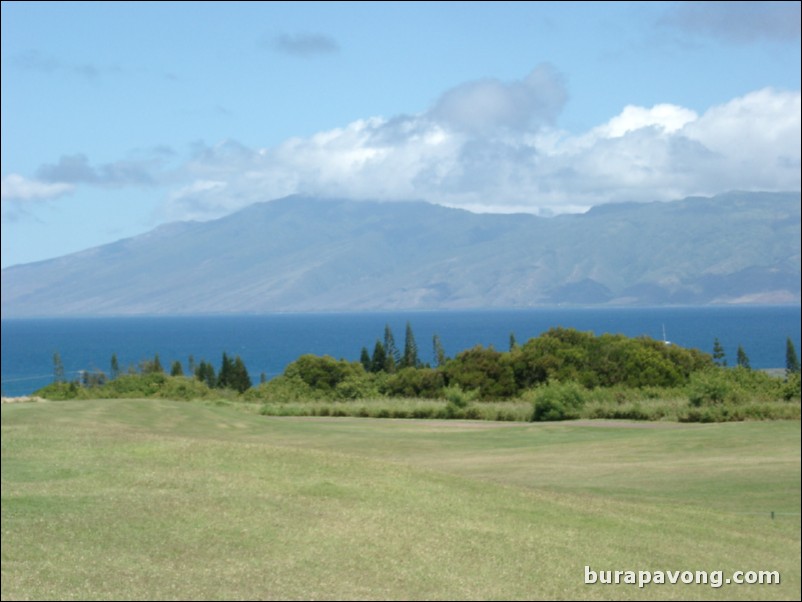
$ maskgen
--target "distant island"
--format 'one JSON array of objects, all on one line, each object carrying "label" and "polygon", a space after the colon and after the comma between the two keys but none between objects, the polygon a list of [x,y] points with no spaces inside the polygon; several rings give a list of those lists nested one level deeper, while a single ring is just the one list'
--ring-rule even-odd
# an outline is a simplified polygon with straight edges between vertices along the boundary
[{"label": "distant island", "polygon": [[176,315],[317,311],[529,307],[545,305],[800,304],[800,193],[730,192],[709,198],[693,197],[671,202],[608,204],[587,212],[546,218],[529,215],[478,214],[422,202],[372,202],[295,196],[255,204],[228,216],[208,222],[180,222],[162,226],[146,234],[55,259],[7,268],[2,271],[2,318],[49,316]]}]

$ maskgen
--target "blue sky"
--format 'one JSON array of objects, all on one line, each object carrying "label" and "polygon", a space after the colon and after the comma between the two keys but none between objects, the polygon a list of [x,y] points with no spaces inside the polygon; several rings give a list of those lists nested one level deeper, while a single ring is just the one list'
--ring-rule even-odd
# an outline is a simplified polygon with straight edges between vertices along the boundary
[{"label": "blue sky", "polygon": [[144,232],[171,220],[216,218],[253,203],[295,193],[380,200],[420,199],[476,211],[525,211],[546,216],[609,202],[666,200],[733,189],[799,190],[800,178],[800,2],[509,3],[279,3],[2,2],[2,266],[54,257]]}]

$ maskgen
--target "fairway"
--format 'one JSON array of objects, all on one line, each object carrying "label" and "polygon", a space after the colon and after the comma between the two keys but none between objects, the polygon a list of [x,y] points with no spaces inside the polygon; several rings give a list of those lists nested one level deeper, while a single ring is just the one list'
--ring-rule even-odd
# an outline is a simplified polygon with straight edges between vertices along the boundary
[{"label": "fairway", "polygon": [[[153,400],[96,400],[15,404],[2,406],[2,599],[10,599],[596,599],[800,599],[800,423],[779,421],[712,424],[642,423],[590,421],[543,424],[338,418],[272,418],[207,404]],[[725,580],[737,571],[778,571],[780,585],[585,585],[585,566],[595,571],[722,571]]]}]

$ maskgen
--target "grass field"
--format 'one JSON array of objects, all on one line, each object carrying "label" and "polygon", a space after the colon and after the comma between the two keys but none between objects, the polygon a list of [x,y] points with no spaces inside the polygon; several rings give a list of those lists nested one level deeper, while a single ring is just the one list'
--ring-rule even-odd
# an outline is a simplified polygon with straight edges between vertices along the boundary
[{"label": "grass field", "polygon": [[[53,402],[4,405],[2,409],[2,599],[279,599],[800,599],[800,422],[789,421],[706,424],[587,422],[540,424],[340,418],[273,418],[198,403],[128,400]],[[597,570],[721,570],[725,579],[735,571],[779,571],[781,585],[591,585],[584,585],[584,566]]]}]

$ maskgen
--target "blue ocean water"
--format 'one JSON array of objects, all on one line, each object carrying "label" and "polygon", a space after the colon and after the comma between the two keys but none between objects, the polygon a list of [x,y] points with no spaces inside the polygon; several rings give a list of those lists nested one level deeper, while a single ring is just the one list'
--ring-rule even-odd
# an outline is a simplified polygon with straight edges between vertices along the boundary
[{"label": "blue ocean water", "polygon": [[268,379],[281,373],[287,364],[306,352],[357,361],[363,345],[371,352],[377,339],[383,338],[385,324],[391,327],[398,347],[402,349],[407,321],[411,324],[422,360],[432,362],[432,336],[438,334],[449,356],[478,344],[491,345],[500,350],[508,349],[510,333],[514,333],[519,344],[557,325],[585,331],[663,338],[663,328],[671,343],[711,352],[714,339],[718,337],[726,352],[729,363],[734,365],[737,347],[743,345],[753,368],[785,367],[786,338],[790,336],[800,354],[800,306],[761,306],[707,307],[615,308],[545,308],[518,310],[469,310],[463,311],[279,314],[252,316],[88,318],[80,319],[30,319],[2,321],[2,394],[9,396],[26,395],[53,381],[53,354],[58,351],[69,378],[84,370],[109,370],[110,358],[116,352],[122,370],[158,353],[165,368],[174,360],[180,360],[186,370],[189,355],[199,362],[202,358],[218,366],[223,352],[242,357],[255,383],[263,371]]}]

